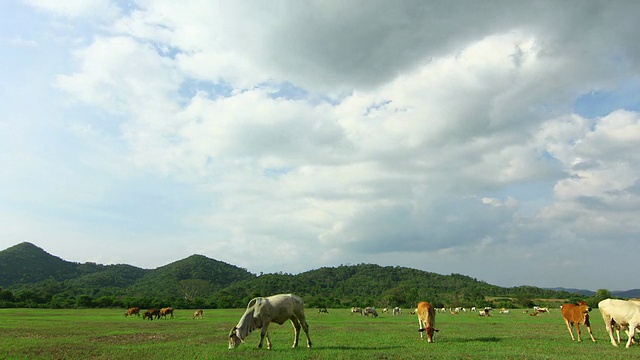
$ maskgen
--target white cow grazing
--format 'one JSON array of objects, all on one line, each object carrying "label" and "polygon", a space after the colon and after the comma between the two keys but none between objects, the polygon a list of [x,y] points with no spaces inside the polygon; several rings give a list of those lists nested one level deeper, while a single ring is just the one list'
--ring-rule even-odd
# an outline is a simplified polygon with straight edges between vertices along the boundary
[{"label": "white cow grazing", "polygon": [[258,348],[262,347],[263,340],[266,335],[267,341],[267,348],[271,350],[272,346],[268,333],[268,327],[271,321],[281,325],[289,319],[294,327],[294,337],[293,348],[297,347],[299,339],[300,330],[301,326],[306,335],[307,341],[307,347],[311,347],[308,325],[305,319],[302,298],[291,294],[280,294],[265,298],[261,297],[254,298],[249,302],[246,310],[236,326],[230,331],[229,338],[229,350],[241,344],[248,335],[255,329],[261,329],[261,336]]},{"label": "white cow grazing", "polygon": [[640,325],[640,304],[633,301],[629,301],[612,299],[606,299],[599,302],[598,306],[602,316],[612,344],[617,347],[618,346],[613,335],[613,330],[614,322],[622,326],[625,326],[629,328],[629,338],[625,348],[629,348],[635,335],[636,328]]},{"label": "white cow grazing", "polygon": [[393,310],[393,316],[396,316],[400,314],[401,310],[399,307],[395,307]]}]

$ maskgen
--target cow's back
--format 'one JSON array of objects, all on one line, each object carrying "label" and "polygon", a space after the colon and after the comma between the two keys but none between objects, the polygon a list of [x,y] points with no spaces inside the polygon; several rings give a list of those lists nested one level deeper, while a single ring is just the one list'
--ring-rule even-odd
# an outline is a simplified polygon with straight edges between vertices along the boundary
[{"label": "cow's back", "polygon": [[428,326],[433,327],[434,322],[435,318],[435,310],[431,304],[427,302],[419,302],[418,305],[417,310],[417,314],[420,320],[421,320]]},{"label": "cow's back", "polygon": [[636,320],[640,321],[640,305],[634,301],[630,301],[614,299],[606,299],[599,302],[598,306],[601,312],[615,319],[619,319]]},{"label": "cow's back", "polygon": [[271,321],[282,324],[288,320],[294,315],[301,320],[305,319],[303,308],[303,302],[301,298],[291,294],[281,294],[259,299],[254,306],[256,317],[268,317]]}]

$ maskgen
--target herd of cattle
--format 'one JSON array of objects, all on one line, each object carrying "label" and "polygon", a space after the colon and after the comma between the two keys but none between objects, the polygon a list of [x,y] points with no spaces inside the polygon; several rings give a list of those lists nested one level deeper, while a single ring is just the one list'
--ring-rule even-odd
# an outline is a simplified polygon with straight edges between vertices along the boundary
[{"label": "herd of cattle", "polygon": [[[144,313],[142,318],[151,320],[156,319],[165,318],[168,316],[173,319],[174,315],[174,309],[170,307],[158,309],[150,308]],[[127,309],[124,314],[125,317],[136,316],[140,316],[140,307],[132,307]],[[199,309],[194,312],[192,319],[203,319],[203,309]]]},{"label": "herd of cattle", "polygon": [[[282,324],[288,320],[292,322],[294,330],[294,340],[293,347],[297,347],[301,328],[306,333],[307,347],[311,347],[308,325],[306,321],[302,299],[292,294],[281,294],[264,298],[260,297],[252,299],[249,303],[245,312],[238,323],[229,333],[229,349],[233,348],[241,344],[250,333],[257,329],[261,329],[260,341],[257,347],[262,348],[264,338],[267,338],[267,346],[270,350],[272,346],[268,333],[268,327],[271,322]],[[628,349],[634,342],[635,331],[640,329],[640,299],[621,300],[613,299],[606,299],[599,302],[598,307],[605,323],[605,327],[609,335],[612,345],[617,347],[621,343],[620,330],[626,332],[628,339],[626,343]],[[478,310],[474,307],[469,309],[463,308],[436,308],[427,302],[420,302],[414,310],[408,313],[418,317],[420,339],[426,334],[426,338],[429,343],[433,342],[434,333],[440,331],[434,327],[437,312],[448,312],[452,314],[458,314],[462,312],[477,312],[479,316],[489,317],[492,310],[491,306]],[[560,308],[563,318],[572,340],[581,341],[581,333],[580,324],[585,326],[592,341],[597,342],[592,333],[589,314],[592,310],[585,301],[579,301],[574,304],[565,304]],[[169,307],[158,309],[151,308],[143,313],[142,318],[151,320],[169,317],[174,318],[174,308]],[[357,314],[365,316],[378,317],[378,311],[373,307],[352,307],[350,315]],[[125,317],[136,316],[140,317],[140,307],[131,307],[124,313]],[[536,316],[542,313],[550,313],[549,308],[535,307],[529,315]],[[391,312],[395,316],[401,315],[402,309],[396,307],[392,309],[384,308],[383,313]],[[192,319],[203,319],[203,309],[198,309],[193,314]],[[318,308],[319,313],[328,313],[327,308]],[[509,314],[509,310],[502,308],[500,314]],[[573,332],[574,326],[576,331],[576,338]]]},{"label": "herd of cattle", "polygon": [[[264,298],[260,297],[252,299],[237,325],[233,327],[229,334],[229,350],[244,342],[245,338],[254,330],[261,329],[261,334],[258,348],[262,347],[263,341],[266,336],[268,349],[273,348],[268,333],[268,326],[272,321],[281,325],[288,320],[292,322],[294,330],[294,340],[293,347],[297,347],[301,328],[305,333],[307,341],[307,347],[312,347],[303,307],[302,299],[292,294],[280,294]],[[628,337],[626,345],[627,349],[635,340],[636,329],[640,329],[640,299],[622,300],[606,299],[599,302],[598,306],[605,323],[612,345],[617,347],[620,342],[620,330],[625,331]],[[592,334],[589,313],[591,309],[585,301],[579,301],[574,304],[564,304],[561,308],[562,316],[573,341],[575,339],[572,329],[575,325],[578,341],[581,341],[580,325],[586,326],[592,341],[596,341]],[[420,339],[426,334],[427,342],[432,343],[434,333],[440,331],[434,327],[436,313],[448,311],[452,314],[459,314],[468,310],[461,308],[441,308],[437,309],[428,302],[420,302],[410,314],[418,316]],[[350,313],[366,316],[378,317],[377,309],[370,307],[360,308],[352,307]],[[491,316],[492,307],[481,309],[471,308],[469,311],[478,312],[478,316]],[[536,316],[542,313],[550,313],[549,308],[535,307],[529,315]],[[395,307],[392,311],[394,316],[400,315],[402,309]],[[500,313],[509,315],[509,309],[501,309]],[[328,313],[327,308],[319,308],[319,313]],[[615,329],[617,336],[617,342],[613,334]],[[390,310],[386,308],[381,311],[386,313]]]}]

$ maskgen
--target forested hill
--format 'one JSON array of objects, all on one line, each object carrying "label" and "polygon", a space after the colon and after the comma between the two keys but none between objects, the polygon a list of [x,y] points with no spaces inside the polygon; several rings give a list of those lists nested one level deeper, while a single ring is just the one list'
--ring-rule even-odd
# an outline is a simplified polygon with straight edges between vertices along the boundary
[{"label": "forested hill", "polygon": [[409,307],[422,300],[428,300],[439,306],[482,306],[519,307],[532,305],[535,299],[561,298],[566,299],[581,296],[569,292],[544,289],[530,286],[503,288],[460,274],[443,275],[409,268],[363,264],[322,268],[295,275],[279,273],[255,275],[242,268],[200,255],[195,255],[155,269],[143,269],[128,265],[103,265],[92,263],[80,264],[63,260],[30,243],[22,243],[0,252],[0,287],[0,307],[90,307],[129,306],[152,307],[169,306],[185,308],[194,307],[226,308],[231,307],[244,307],[252,297],[291,292],[303,297],[308,306],[345,307],[371,305],[380,307],[393,306]]}]

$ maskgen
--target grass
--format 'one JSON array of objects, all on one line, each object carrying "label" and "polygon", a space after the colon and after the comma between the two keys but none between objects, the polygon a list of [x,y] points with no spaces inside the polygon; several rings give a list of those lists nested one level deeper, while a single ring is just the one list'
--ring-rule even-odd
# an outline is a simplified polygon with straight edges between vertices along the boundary
[{"label": "grass", "polygon": [[252,333],[241,346],[233,350],[226,349],[228,332],[242,315],[244,309],[205,310],[203,320],[192,320],[192,310],[176,310],[176,318],[145,321],[140,318],[124,318],[124,310],[108,309],[57,310],[51,309],[0,309],[0,359],[247,359],[390,359],[605,359],[626,359],[640,355],[640,346],[635,345],[628,349],[612,347],[597,309],[592,312],[593,331],[598,343],[591,342],[583,326],[583,342],[572,342],[558,310],[532,318],[520,310],[512,310],[510,314],[495,314],[489,318],[479,317],[472,313],[450,314],[437,314],[435,342],[430,344],[420,338],[416,316],[405,314],[395,317],[385,314],[375,319],[351,314],[348,309],[330,309],[330,314],[320,314],[314,309],[307,309],[307,320],[310,326],[313,349],[306,349],[305,335],[301,335],[300,348],[291,349],[293,331],[289,324],[270,326],[270,335],[273,345],[273,350],[257,349],[259,332]]}]

